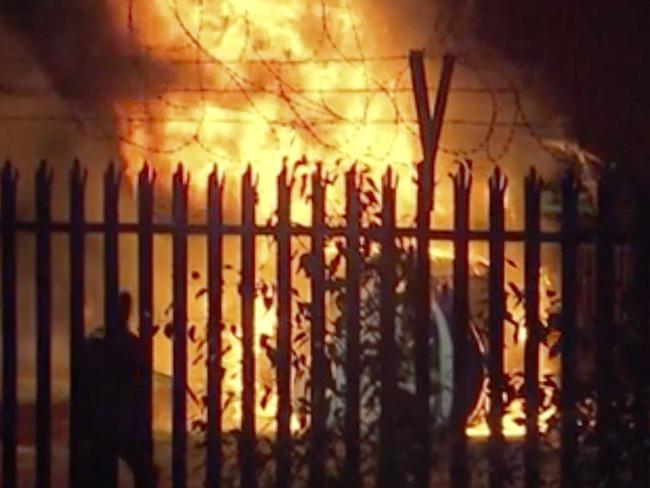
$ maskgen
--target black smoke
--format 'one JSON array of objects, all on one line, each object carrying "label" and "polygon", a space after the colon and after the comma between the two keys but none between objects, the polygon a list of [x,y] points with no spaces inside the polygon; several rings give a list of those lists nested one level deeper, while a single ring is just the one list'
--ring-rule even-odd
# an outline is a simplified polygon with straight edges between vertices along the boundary
[{"label": "black smoke", "polygon": [[642,176],[650,183],[644,161],[650,156],[650,70],[648,51],[650,44],[650,10],[647,2],[635,0],[607,0],[593,1],[571,0],[556,1],[538,0],[472,0],[466,2],[468,9],[468,28],[478,41],[486,43],[523,70],[533,74],[542,98],[556,110],[567,116],[576,139],[585,147],[605,159],[613,159],[624,163],[638,176]]},{"label": "black smoke", "polygon": [[[119,29],[114,19],[115,11],[112,0],[66,0],[62,1],[44,0],[8,0],[0,3],[0,20],[24,40],[34,57],[48,77],[52,86],[60,96],[72,102],[90,106],[129,96],[156,96],[156,88],[173,77],[173,69],[146,52],[125,33],[126,29]],[[147,80],[143,79],[142,72],[147,72]]]}]

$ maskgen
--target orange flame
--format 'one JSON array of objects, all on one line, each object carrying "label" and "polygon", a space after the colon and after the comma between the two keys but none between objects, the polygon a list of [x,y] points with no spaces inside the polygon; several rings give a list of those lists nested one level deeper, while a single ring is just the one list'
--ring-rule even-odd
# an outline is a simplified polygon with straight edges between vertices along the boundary
[{"label": "orange flame", "polygon": [[[342,171],[336,160],[365,163],[376,180],[391,163],[402,183],[414,177],[411,162],[419,158],[419,142],[413,126],[403,122],[401,113],[413,114],[411,93],[399,94],[395,83],[409,80],[404,59],[379,65],[358,60],[364,58],[364,46],[382,47],[380,30],[364,26],[360,14],[345,1],[311,2],[300,0],[241,0],[236,2],[179,0],[149,0],[115,4],[115,20],[132,42],[172,69],[161,78],[149,79],[150,73],[134,59],[134,69],[142,69],[146,90],[142,100],[120,100],[115,106],[119,127],[122,154],[127,164],[127,174],[133,176],[145,159],[153,163],[163,184],[181,160],[191,169],[192,204],[199,207],[204,197],[204,183],[216,162],[227,179],[250,163],[259,177],[259,219],[268,218],[276,203],[275,180],[285,157],[295,161],[305,154],[311,159],[323,159],[325,170]],[[241,352],[236,346],[227,357],[225,388],[238,393],[241,383],[240,362]],[[398,188],[399,219],[405,224],[413,215],[415,201],[412,185],[400,184]],[[261,298],[256,305],[256,334],[274,337],[275,313],[262,307]],[[505,435],[520,436],[523,428],[511,419],[522,415],[522,404],[516,403],[504,420]],[[441,187],[436,196],[436,213],[449,216],[452,199],[448,189]],[[292,219],[307,223],[311,212],[305,201],[295,204]],[[225,427],[236,427],[242,417],[236,402],[232,402]],[[277,405],[274,395],[258,413],[259,419],[272,418]],[[227,322],[237,323],[236,295],[226,305]],[[343,189],[337,189],[328,204],[333,211],[341,211]],[[541,372],[557,371],[557,365],[542,352]],[[521,346],[508,343],[507,362],[521,355]],[[272,257],[268,246],[258,246],[258,262]],[[467,429],[470,436],[485,434],[485,423]],[[258,370],[258,392],[269,386]],[[436,258],[449,253],[442,246],[431,249]],[[356,90],[374,93],[369,97],[353,96]],[[204,379],[197,371],[191,382]],[[157,356],[167,351],[157,346]],[[475,255],[474,263],[484,258]]]}]

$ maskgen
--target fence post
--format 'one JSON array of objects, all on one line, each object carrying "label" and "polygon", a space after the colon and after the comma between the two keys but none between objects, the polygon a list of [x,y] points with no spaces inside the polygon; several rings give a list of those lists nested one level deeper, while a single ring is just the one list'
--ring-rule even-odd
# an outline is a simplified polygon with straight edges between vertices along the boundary
[{"label": "fence post", "polygon": [[490,409],[488,417],[488,424],[490,429],[489,448],[490,476],[490,488],[502,487],[505,479],[504,458],[504,442],[502,428],[502,421],[504,410],[502,394],[504,390],[503,355],[503,323],[505,316],[504,269],[504,196],[507,180],[498,166],[494,171],[489,181],[490,199],[489,211],[490,215],[489,243],[490,247],[489,284],[489,356],[488,361],[490,384]]},{"label": "fence post", "polygon": [[182,166],[180,164],[173,177],[173,328],[173,387],[172,464],[173,488],[182,488],[186,487],[187,465],[187,408],[186,404],[187,398],[187,221],[188,183]]},{"label": "fence post", "polygon": [[[472,181],[471,175],[465,165],[461,165],[453,178],[454,188],[454,257],[453,280],[453,359],[454,397],[453,404],[465,406],[469,404],[470,393],[466,390],[466,386],[459,381],[463,374],[467,359],[470,353],[467,349],[468,337],[471,333],[469,318],[469,241],[470,193]],[[455,417],[450,418],[450,424],[456,428],[452,434],[451,471],[451,480],[453,488],[464,488],[468,486],[466,425],[467,421],[467,413],[458,412]]]},{"label": "fence post", "polygon": [[325,285],[324,270],[325,266],[324,257],[325,235],[325,192],[320,163],[312,176],[312,196],[313,200],[311,256],[312,260],[311,299],[312,303],[311,312],[312,327],[311,342],[311,447],[309,462],[309,488],[319,488],[325,485],[324,463],[326,454],[326,422],[327,408],[325,396],[326,362],[324,347],[325,335]]},{"label": "fence post", "polygon": [[81,465],[81,438],[83,434],[82,427],[79,422],[81,413],[81,391],[80,376],[83,366],[81,362],[83,343],[85,335],[85,237],[84,233],[85,217],[85,192],[86,172],[82,170],[80,162],[75,160],[70,176],[70,193],[69,208],[71,229],[69,241],[70,293],[69,313],[70,319],[69,354],[70,384],[69,456],[69,487],[74,488],[83,488],[83,479],[82,472],[89,468]]},{"label": "fence post", "polygon": [[576,461],[577,451],[577,419],[576,396],[576,330],[577,310],[576,303],[577,281],[577,264],[578,230],[579,221],[577,212],[578,188],[575,177],[572,172],[567,172],[562,181],[561,251],[562,271],[561,309],[562,345],[561,363],[562,381],[560,396],[561,426],[561,484],[563,488],[572,488],[580,485],[579,474]]},{"label": "fence post", "polygon": [[359,247],[360,206],[356,166],[346,173],[346,242],[347,246],[345,311],[346,357],[345,364],[346,372],[345,451],[346,455],[345,468],[345,486],[359,486],[360,482],[360,384],[359,386],[361,352],[360,347],[360,288],[361,258]]},{"label": "fence post", "polygon": [[430,286],[430,260],[429,251],[430,213],[432,193],[430,180],[427,176],[425,165],[421,163],[418,167],[418,194],[417,209],[415,286],[413,295],[415,316],[415,361],[416,387],[418,418],[413,420],[417,426],[416,433],[418,458],[416,462],[415,486],[419,488],[428,488],[429,484],[431,456],[431,415],[429,402],[431,389],[430,380],[430,347],[431,333]]},{"label": "fence post", "polygon": [[145,406],[143,422],[146,430],[143,458],[149,470],[153,469],[152,406],[152,375],[153,363],[152,342],[153,284],[154,280],[153,271],[153,234],[152,230],[153,208],[153,182],[154,176],[146,164],[138,175],[138,262],[139,296],[138,300],[139,308],[139,338],[142,345],[144,368],[141,387],[142,402]]},{"label": "fence post", "polygon": [[433,145],[432,138],[432,133],[430,129],[431,120],[429,96],[426,77],[423,52],[421,51],[411,51],[409,54],[409,59],[412,83],[413,90],[415,98],[415,106],[418,120],[420,140],[423,156],[423,160],[427,160],[429,154],[431,154],[431,149]]},{"label": "fence post", "polygon": [[453,56],[447,55],[443,57],[433,114],[430,113],[428,93],[423,55],[423,51],[410,51],[409,58],[413,89],[416,103],[416,107],[423,158],[425,168],[424,175],[430,182],[432,191],[431,198],[431,209],[433,209],[434,202],[433,193],[434,189],[433,184],[435,176],[435,163],[440,137],[442,132],[443,120],[447,105],[455,60]]},{"label": "fence post", "polygon": [[243,393],[242,406],[242,425],[241,440],[239,449],[241,473],[241,487],[246,488],[252,488],[256,486],[256,476],[255,439],[256,434],[255,421],[255,367],[254,344],[255,265],[256,261],[255,246],[255,191],[252,179],[252,170],[249,166],[243,177],[242,184],[242,238],[241,242],[242,278],[241,286],[243,335],[242,339],[243,351],[243,362],[242,389]]},{"label": "fence post", "polygon": [[291,304],[291,239],[290,228],[291,206],[290,194],[291,188],[287,183],[287,167],[285,163],[277,181],[278,203],[277,252],[278,322],[277,349],[278,353],[277,368],[277,380],[278,402],[277,418],[278,432],[276,466],[276,487],[281,488],[289,487],[291,483],[291,436],[290,423],[292,410],[291,405],[291,361],[292,339]]},{"label": "fence post", "polygon": [[[104,302],[104,323],[107,341],[114,342],[116,337],[118,317],[117,317],[119,285],[118,245],[119,195],[120,175],[112,162],[104,175]],[[109,486],[117,486],[118,480],[118,472],[117,445],[113,441],[110,447],[111,466]],[[110,398],[116,398],[118,392],[110,391]],[[116,412],[111,408],[110,416],[114,416]],[[110,388],[118,387],[112,381]]]},{"label": "fence post", "polygon": [[600,480],[612,482],[617,461],[616,453],[609,440],[614,421],[613,415],[614,373],[613,365],[615,343],[616,339],[614,317],[614,305],[615,295],[612,291],[612,280],[615,275],[614,248],[615,230],[614,221],[614,198],[613,172],[606,171],[599,183],[598,196],[598,229],[596,262],[597,270],[596,294],[597,308],[596,333],[596,360],[598,372],[597,393],[597,416],[596,433],[598,441],[598,468],[600,475]]},{"label": "fence post", "polygon": [[422,51],[412,51],[409,57],[424,161],[418,166],[417,241],[414,303],[416,332],[416,387],[419,415],[417,421],[419,426],[418,431],[419,456],[416,464],[415,485],[421,488],[428,487],[429,483],[431,459],[431,415],[429,403],[430,397],[430,347],[431,331],[430,308],[430,266],[429,247],[430,213],[433,208],[434,199],[435,160],[450,88],[455,60],[453,56],[444,56],[440,76],[433,117],[430,112]]},{"label": "fence post", "polygon": [[2,378],[2,424],[1,428],[2,442],[2,486],[6,488],[15,488],[17,484],[17,404],[17,346],[16,325],[17,317],[16,305],[17,301],[16,284],[17,273],[16,266],[16,241],[15,232],[17,175],[11,163],[7,160],[2,170],[2,321],[2,355],[3,359]]},{"label": "fence post", "polygon": [[395,403],[397,372],[395,334],[395,297],[397,257],[395,239],[395,188],[392,171],[389,167],[383,178],[382,193],[382,219],[380,273],[380,294],[381,298],[380,315],[380,347],[379,354],[380,376],[380,454],[379,487],[391,488],[400,484],[399,478],[398,453],[396,449],[396,439],[395,435],[396,421]]},{"label": "fence post", "polygon": [[422,51],[412,51],[409,57],[413,88],[415,97],[423,159],[417,168],[417,182],[418,186],[416,223],[417,227],[417,241],[414,304],[416,332],[416,390],[419,414],[418,423],[423,428],[417,433],[420,456],[416,465],[416,486],[423,488],[429,485],[430,439],[430,411],[429,400],[430,394],[429,369],[430,314],[430,277],[429,236],[431,213],[434,202],[434,180],[435,176],[434,161],[435,154],[428,93],[423,55]]},{"label": "fence post", "polygon": [[540,257],[540,201],[542,182],[533,167],[525,180],[525,310],[525,319],[527,334],[525,349],[524,385],[526,421],[525,470],[525,488],[536,488],[539,483],[539,438],[538,423],[540,402],[539,387],[539,348],[541,331],[539,301]]},{"label": "fence post", "polygon": [[222,447],[221,443],[222,427],[222,335],[223,322],[222,313],[222,267],[223,251],[222,247],[223,183],[219,178],[216,167],[210,175],[208,181],[208,212],[207,216],[208,236],[207,244],[208,268],[208,316],[207,409],[207,430],[206,434],[207,458],[206,486],[217,488],[221,486]]},{"label": "fence post", "polygon": [[36,269],[36,289],[37,363],[36,444],[36,487],[41,488],[49,488],[51,481],[51,446],[50,442],[51,432],[51,316],[51,242],[50,231],[51,210],[50,212],[52,174],[45,161],[42,161],[36,174],[35,189],[37,227],[36,232],[36,253],[35,257]]}]

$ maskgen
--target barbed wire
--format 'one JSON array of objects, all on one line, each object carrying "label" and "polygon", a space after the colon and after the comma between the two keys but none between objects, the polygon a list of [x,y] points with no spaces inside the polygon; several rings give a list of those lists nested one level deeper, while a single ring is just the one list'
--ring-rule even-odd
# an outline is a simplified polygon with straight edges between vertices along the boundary
[{"label": "barbed wire", "polygon": [[[561,129],[566,128],[566,124],[561,122],[552,123],[538,122],[507,122],[461,119],[447,119],[443,121],[443,125],[452,125],[503,128],[525,129],[528,133],[533,129]],[[105,118],[99,115],[78,115],[54,114],[0,114],[0,120],[29,122],[34,121],[66,122],[71,121],[99,121]],[[396,125],[395,119],[352,119],[338,120],[316,119],[304,119],[303,121],[313,125],[332,125],[347,124]],[[112,119],[126,122],[160,124],[175,122],[195,123],[197,119],[190,117],[166,117],[162,118],[150,117],[113,116]],[[209,118],[205,122],[217,124],[250,124],[256,122],[252,120],[247,120],[235,118]],[[269,123],[280,126],[295,126],[295,121],[287,120],[277,120],[269,119]],[[418,125],[417,119],[409,119],[398,122],[413,125]],[[541,136],[536,135],[541,141]]]},{"label": "barbed wire", "polygon": [[[348,147],[366,127],[381,126],[392,131],[382,132],[383,154],[369,154],[368,160],[382,160],[389,156],[397,143],[405,137],[418,141],[417,122],[413,117],[412,89],[409,84],[408,57],[405,53],[368,55],[353,7],[348,0],[333,4],[320,0],[317,16],[320,28],[309,41],[310,56],[272,56],[256,42],[254,20],[247,14],[233,15],[220,40],[208,39],[207,15],[218,16],[220,12],[207,11],[206,0],[197,0],[192,25],[188,24],[178,0],[167,0],[172,23],[181,36],[170,46],[148,44],[138,33],[138,15],[133,0],[129,0],[125,26],[133,52],[120,54],[137,75],[141,88],[119,100],[110,117],[79,110],[58,114],[38,113],[0,114],[0,121],[94,124],[109,138],[112,133],[118,141],[150,154],[173,154],[192,146],[199,147],[207,154],[220,159],[227,155],[209,135],[208,126],[262,124],[271,142],[282,153],[283,135],[289,130],[297,139],[308,138],[310,146],[322,148],[338,156],[359,162],[359,154],[350,153]],[[488,99],[488,117],[446,117],[444,126],[481,128],[482,134],[474,144],[463,143],[461,148],[441,147],[440,151],[456,158],[481,154],[489,161],[496,163],[507,155],[518,134],[525,133],[546,149],[539,131],[564,131],[565,124],[529,120],[522,107],[520,91],[499,67],[476,63],[459,55],[458,66],[474,78],[477,84],[453,81],[450,96],[482,96]],[[316,79],[320,70],[334,65],[337,70],[348,68],[358,82],[351,85],[344,80],[322,87],[305,84],[303,66],[314,71]],[[162,144],[149,144],[135,132],[170,123],[183,125],[183,135]],[[167,83],[150,70],[147,60],[163,58],[165,64],[191,69],[191,77],[185,71],[180,83]],[[48,88],[0,83],[0,96],[34,98],[48,96]],[[434,22],[436,42],[444,50],[456,20],[438,16]],[[239,44],[228,51],[240,54],[226,59],[218,54],[222,42],[232,25],[241,30]],[[332,13],[336,9],[342,10],[350,21],[348,36],[337,35]],[[24,57],[0,57],[3,64],[32,62]],[[278,106],[276,113],[269,114],[265,108],[270,98]],[[428,62],[438,64],[440,56],[429,51],[425,56]],[[496,85],[485,77],[499,74],[504,79]],[[349,97],[356,107],[354,113],[346,110],[349,103],[340,97]],[[329,133],[337,126],[344,128],[334,139]],[[380,116],[373,110],[378,102],[385,108]],[[497,131],[501,136],[495,149]]]},{"label": "barbed wire", "polygon": [[[357,57],[358,56],[344,57],[298,58],[297,59],[272,57],[242,58],[199,59],[186,57],[166,58],[164,63],[172,65],[197,65],[201,66],[230,65],[239,67],[247,65],[269,65],[284,66],[307,65],[348,64],[398,63],[403,64],[409,62],[409,56],[405,54],[393,55]],[[124,61],[145,61],[156,56],[157,49],[142,49],[148,54],[143,54],[139,52],[130,54],[121,54],[120,59]],[[0,61],[3,65],[18,64],[33,64],[34,60],[29,57],[0,57]],[[476,68],[483,72],[503,73],[503,69],[490,64],[472,62]],[[438,63],[444,53],[434,55],[430,53],[425,52],[423,56],[425,60]],[[457,57],[457,63],[463,65],[464,56]],[[94,59],[100,61],[105,58],[101,55],[97,54]],[[93,56],[88,54],[85,59],[93,60]]]},{"label": "barbed wire", "polygon": [[[385,89],[376,87],[347,87],[343,86],[334,88],[312,88],[294,87],[293,92],[303,94],[332,94],[343,95],[374,94],[385,93]],[[190,85],[165,87],[165,94],[196,94],[219,95],[240,94],[240,90],[235,88],[215,87],[198,87]],[[15,84],[0,84],[0,94],[12,95],[39,96],[52,95],[50,88]],[[459,86],[450,88],[449,93],[482,94],[488,95],[497,94],[513,94],[513,87],[503,87],[487,88],[467,86]],[[391,88],[391,93],[396,94],[413,95],[413,89],[409,86]],[[247,90],[249,93],[262,94],[277,94],[277,90],[265,87]],[[428,92],[434,95],[437,91],[437,87],[429,87]],[[146,99],[148,95],[142,95],[142,99]]]}]

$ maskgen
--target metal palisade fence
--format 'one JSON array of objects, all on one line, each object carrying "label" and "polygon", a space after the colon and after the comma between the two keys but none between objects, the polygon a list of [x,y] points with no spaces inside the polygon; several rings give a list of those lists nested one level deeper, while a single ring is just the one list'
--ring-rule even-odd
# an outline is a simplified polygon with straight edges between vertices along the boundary
[{"label": "metal palisade fence", "polygon": [[[596,314],[594,319],[596,366],[594,430],[595,478],[612,482],[602,486],[628,486],[615,483],[618,464],[627,453],[610,436],[621,403],[631,403],[631,432],[640,449],[631,451],[629,486],[650,486],[648,470],[648,300],[650,263],[646,205],[632,205],[631,232],[619,231],[619,214],[615,202],[621,182],[607,174],[600,183],[595,225],[584,225],[578,210],[579,183],[568,173],[561,182],[562,204],[559,230],[545,231],[539,223],[543,182],[533,170],[525,180],[525,228],[506,230],[504,200],[508,181],[497,167],[489,180],[489,227],[480,231],[470,228],[471,175],[463,165],[454,176],[454,228],[432,230],[430,219],[431,182],[419,172],[416,225],[406,227],[396,223],[396,189],[390,168],[381,182],[381,222],[363,225],[358,176],[353,169],[345,175],[346,201],[344,226],[326,224],[326,182],[319,167],[312,174],[312,224],[299,226],[291,222],[291,187],[285,167],[277,179],[277,220],[261,226],[255,222],[256,190],[250,168],[241,178],[241,223],[224,222],[224,183],[215,170],[207,182],[205,222],[197,223],[188,219],[188,182],[182,166],[173,177],[171,220],[157,222],[155,213],[153,173],[146,166],[139,175],[137,192],[138,222],[121,222],[119,215],[119,174],[112,165],[104,175],[104,220],[86,221],[85,171],[76,163],[69,178],[69,220],[52,220],[52,171],[43,163],[35,177],[35,221],[17,221],[18,176],[9,162],[2,170],[0,227],[2,235],[2,487],[23,486],[17,477],[18,375],[17,344],[17,233],[35,235],[35,314],[37,325],[36,486],[52,486],[51,416],[52,234],[65,234],[69,247],[70,392],[69,457],[70,486],[79,486],[79,461],[83,428],[79,423],[79,355],[85,329],[85,252],[87,235],[103,235],[105,324],[107,337],[114,333],[119,290],[118,242],[120,235],[137,235],[139,336],[148,368],[141,391],[147,404],[148,440],[143,458],[153,463],[152,419],[153,243],[155,235],[171,235],[173,250],[173,374],[172,483],[175,488],[187,486],[188,415],[186,401],[188,382],[188,237],[195,234],[206,238],[207,288],[206,454],[205,485],[222,486],[223,448],[222,289],[224,266],[224,238],[237,235],[240,243],[242,378],[242,417],[238,445],[241,487],[257,487],[255,358],[256,237],[271,236],[276,242],[277,343],[276,370],[277,404],[274,483],[278,488],[294,484],[292,418],[292,237],[308,236],[311,248],[310,288],[310,418],[307,462],[309,487],[328,485],[325,461],[328,434],[326,327],[326,240],[337,237],[345,241],[344,305],[345,309],[345,404],[341,434],[345,450],[340,486],[361,485],[361,307],[361,240],[369,239],[381,245],[378,267],[380,293],[379,328],[381,336],[379,349],[380,405],[377,485],[391,487],[405,483],[395,452],[400,449],[395,427],[402,410],[397,395],[396,353],[396,240],[405,237],[416,241],[413,307],[415,320],[414,379],[417,408],[408,422],[415,426],[416,462],[411,484],[422,487],[432,484],[434,423],[430,406],[431,332],[429,243],[438,240],[451,241],[454,246],[452,324],[454,378],[461,378],[467,354],[465,336],[470,326],[470,244],[483,241],[489,245],[486,373],[489,380],[488,442],[489,487],[499,487],[511,482],[501,421],[505,409],[504,326],[506,318],[506,243],[524,245],[524,299],[527,331],[522,391],[526,410],[521,486],[543,486],[544,440],[538,428],[541,407],[539,353],[545,329],[540,320],[540,273],[542,244],[553,244],[561,247],[561,308],[559,313],[561,388],[556,402],[559,413],[558,473],[562,486],[592,486],[576,461],[587,448],[578,374],[580,296],[579,248],[588,246],[595,255]],[[614,366],[617,357],[616,298],[612,281],[623,246],[632,256],[630,316],[638,346],[640,381],[620,382]],[[451,422],[447,484],[454,487],[472,486],[474,468],[464,422]],[[453,395],[464,395],[460,384]]]}]

